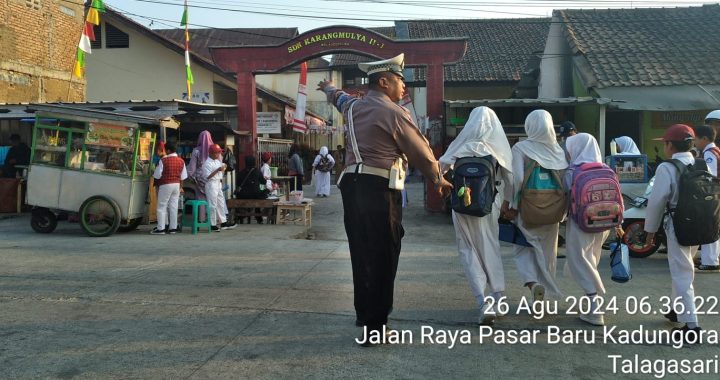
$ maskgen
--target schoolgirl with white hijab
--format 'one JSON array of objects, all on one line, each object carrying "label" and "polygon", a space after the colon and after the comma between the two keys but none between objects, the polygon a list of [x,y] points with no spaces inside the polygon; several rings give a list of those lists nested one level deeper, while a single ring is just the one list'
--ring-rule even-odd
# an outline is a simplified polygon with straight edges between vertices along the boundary
[{"label": "schoolgirl with white hijab", "polygon": [[[559,298],[563,295],[555,281],[557,244],[558,240],[559,223],[547,225],[526,225],[518,214],[515,218],[515,223],[523,233],[531,247],[515,245],[514,250],[515,261],[524,285],[530,289],[534,301],[541,301],[546,297]],[[513,185],[512,196],[506,199],[502,209],[509,209],[511,214],[517,214],[519,197],[517,195],[522,188],[525,174],[525,169],[532,159],[542,167],[551,170],[564,170],[568,167],[564,151],[557,142],[551,115],[546,110],[535,110],[528,115],[525,121],[525,129],[528,139],[518,142],[512,148],[512,161]]]},{"label": "schoolgirl with white hijab", "polygon": [[621,136],[614,139],[618,149],[618,155],[640,155],[641,153],[633,139],[627,136]]},{"label": "schoolgirl with white hijab", "polygon": [[[604,319],[602,314],[593,312],[597,308],[596,297],[605,295],[605,289],[597,268],[602,254],[602,244],[607,239],[609,231],[591,233],[582,231],[572,217],[567,219],[566,254],[565,274],[572,278],[579,285],[590,300],[590,313],[580,315],[581,320],[592,325],[600,326],[604,325]],[[581,133],[567,139],[566,147],[569,155],[569,169],[566,173],[565,180],[566,190],[571,188],[574,171],[581,165],[587,163],[602,163],[602,158],[597,141],[591,134]]]},{"label": "schoolgirl with white hijab", "polygon": [[[480,312],[479,323],[490,324],[495,316],[495,311],[483,301],[488,293],[497,301],[502,297],[505,290],[504,270],[500,253],[498,218],[500,214],[501,197],[496,195],[492,213],[483,217],[479,217],[452,212],[452,218],[455,229],[459,256],[472,291],[476,299]],[[474,157],[493,156],[497,161],[500,168],[497,178],[501,181],[497,188],[499,194],[507,193],[504,198],[512,197],[512,160],[511,151],[507,138],[500,122],[494,111],[486,107],[476,107],[471,113],[467,122],[462,130],[439,160],[443,172],[453,168],[456,160],[465,157]]]}]

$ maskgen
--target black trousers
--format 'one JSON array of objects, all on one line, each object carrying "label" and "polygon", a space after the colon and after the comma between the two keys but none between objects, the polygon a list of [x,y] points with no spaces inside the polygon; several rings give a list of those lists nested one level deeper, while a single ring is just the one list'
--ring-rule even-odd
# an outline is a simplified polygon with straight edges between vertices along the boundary
[{"label": "black trousers", "polygon": [[372,330],[377,330],[386,323],[393,304],[394,282],[397,270],[402,238],[404,234],[402,223],[402,196],[400,191],[388,189],[388,180],[375,175],[346,173],[343,177],[340,186],[343,201],[345,229],[348,237],[353,273],[354,293],[354,304],[358,320]]}]

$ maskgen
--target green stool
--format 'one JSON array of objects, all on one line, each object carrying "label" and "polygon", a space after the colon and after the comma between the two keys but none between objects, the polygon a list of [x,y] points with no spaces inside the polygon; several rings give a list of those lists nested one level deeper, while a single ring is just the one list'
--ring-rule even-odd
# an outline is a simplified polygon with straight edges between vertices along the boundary
[{"label": "green stool", "polygon": [[[199,229],[204,227],[208,227],[208,232],[212,231],[210,220],[211,208],[209,204],[206,200],[187,200],[183,207],[192,206],[192,211],[191,218],[189,225],[192,234],[197,234]],[[206,222],[199,222],[199,212],[200,206],[205,206],[207,216],[206,218]]]}]

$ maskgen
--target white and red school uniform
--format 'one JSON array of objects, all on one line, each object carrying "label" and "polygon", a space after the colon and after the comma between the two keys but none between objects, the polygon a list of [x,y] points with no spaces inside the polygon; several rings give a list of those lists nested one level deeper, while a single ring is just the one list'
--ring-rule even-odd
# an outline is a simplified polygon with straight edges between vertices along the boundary
[{"label": "white and red school uniform", "polygon": [[166,224],[171,231],[177,229],[177,219],[179,198],[181,182],[188,177],[184,160],[175,153],[171,153],[162,158],[159,162],[153,175],[156,181],[159,186],[158,191],[157,207],[156,211],[157,215],[157,229],[161,231],[165,229]]}]

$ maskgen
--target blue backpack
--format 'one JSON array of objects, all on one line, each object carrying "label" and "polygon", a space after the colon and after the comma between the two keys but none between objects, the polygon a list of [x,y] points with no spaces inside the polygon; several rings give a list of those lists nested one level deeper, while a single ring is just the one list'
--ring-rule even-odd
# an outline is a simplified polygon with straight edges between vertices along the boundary
[{"label": "blue backpack", "polygon": [[491,156],[486,156],[482,157],[466,157],[457,159],[454,166],[453,185],[453,189],[451,193],[451,207],[455,212],[479,217],[482,217],[491,213],[496,193],[496,180],[497,160]]}]

